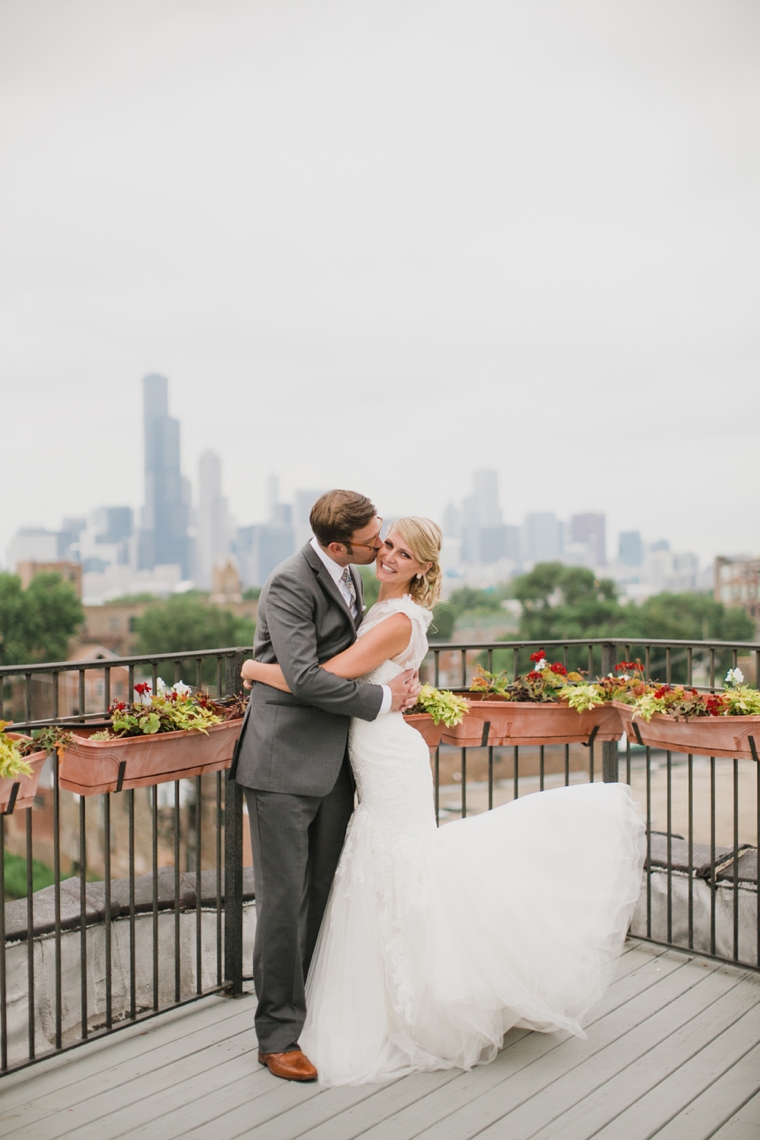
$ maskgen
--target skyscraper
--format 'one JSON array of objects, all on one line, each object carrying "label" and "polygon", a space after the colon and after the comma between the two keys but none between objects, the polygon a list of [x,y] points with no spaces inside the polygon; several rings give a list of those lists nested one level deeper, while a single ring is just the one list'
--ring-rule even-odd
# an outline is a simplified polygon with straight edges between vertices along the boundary
[{"label": "skyscraper", "polygon": [[149,374],[143,379],[144,420],[145,503],[142,511],[138,550],[138,569],[151,569],[158,565],[180,565],[183,579],[190,575],[190,545],[188,535],[189,505],[180,467],[180,426],[178,420],[168,415],[168,379],[158,374]]},{"label": "skyscraper", "polygon": [[643,545],[640,532],[636,531],[620,532],[619,538],[618,559],[621,564],[628,567],[638,568],[643,564]]},{"label": "skyscraper", "polygon": [[533,512],[526,515],[522,528],[523,561],[533,564],[540,562],[555,561],[561,556],[564,545],[563,527],[554,512]]},{"label": "skyscraper", "polygon": [[202,589],[211,588],[212,574],[216,561],[230,552],[231,534],[227,499],[222,495],[221,460],[216,452],[209,450],[202,454],[199,461],[198,506],[196,512],[196,527],[195,576],[196,585]]},{"label": "skyscraper", "polygon": [[570,541],[574,544],[586,544],[589,549],[595,567],[604,567],[606,563],[606,526],[604,514],[588,512],[572,516],[570,523]]}]

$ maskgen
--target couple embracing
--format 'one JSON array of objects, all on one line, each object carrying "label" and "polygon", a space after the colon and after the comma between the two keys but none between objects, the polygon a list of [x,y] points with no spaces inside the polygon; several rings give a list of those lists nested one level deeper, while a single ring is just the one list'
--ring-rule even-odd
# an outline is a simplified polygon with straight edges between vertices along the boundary
[{"label": "couple embracing", "polygon": [[[437,828],[428,747],[402,715],[420,691],[417,671],[427,651],[426,633],[440,590],[440,529],[427,518],[399,518],[381,540],[382,522],[369,498],[337,489],[320,497],[310,515],[314,539],[274,571],[260,596],[254,660],[244,663],[243,678],[254,687],[233,774],[245,793],[251,830],[257,916],[253,966],[259,1060],[277,1077],[339,1085],[386,1080],[416,1071],[475,1065],[493,1059],[508,1029],[516,1025],[547,1032],[562,1029],[583,1036],[582,1020],[602,994],[622,945],[639,890],[644,828],[624,784],[591,784],[530,795],[486,813]],[[378,602],[365,613],[359,565],[373,564],[380,586]]]}]

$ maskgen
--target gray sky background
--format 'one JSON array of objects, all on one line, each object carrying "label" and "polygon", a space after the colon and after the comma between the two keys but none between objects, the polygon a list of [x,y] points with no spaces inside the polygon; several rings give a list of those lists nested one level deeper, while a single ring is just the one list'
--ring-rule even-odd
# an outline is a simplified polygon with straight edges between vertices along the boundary
[{"label": "gray sky background", "polygon": [[760,7],[753,0],[164,0],[5,0],[0,7],[0,359],[3,393],[3,485],[0,552],[19,525],[47,525],[105,503],[142,503],[141,376],[152,369],[169,375],[171,410],[182,420],[183,468],[194,478],[198,455],[209,446],[223,454],[225,487],[240,525],[263,517],[265,474],[279,473],[286,496],[295,487],[350,485],[374,496],[382,513],[440,513],[448,498],[466,495],[473,467],[499,468],[506,521],[519,522],[527,510],[606,510],[611,530],[635,528],[703,555],[760,550],[757,460],[760,429],[760,208]]}]

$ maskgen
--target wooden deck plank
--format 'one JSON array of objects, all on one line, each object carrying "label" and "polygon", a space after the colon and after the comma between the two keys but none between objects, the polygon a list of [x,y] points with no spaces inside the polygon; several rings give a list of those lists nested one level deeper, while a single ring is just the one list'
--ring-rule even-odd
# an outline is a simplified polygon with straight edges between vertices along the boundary
[{"label": "wooden deck plank", "polygon": [[34,1101],[46,1093],[68,1088],[74,1081],[82,1081],[99,1072],[119,1066],[124,1058],[133,1055],[137,1049],[135,1038],[139,1039],[139,1052],[143,1053],[162,1048],[192,1032],[217,1025],[246,1011],[252,1025],[255,1006],[252,994],[247,994],[239,1000],[213,995],[175,1008],[157,1016],[120,1029],[112,1034],[84,1043],[75,1049],[43,1059],[35,1064],[0,1078],[0,1091],[4,1108]]},{"label": "wooden deck plank", "polygon": [[[716,1080],[694,1099],[667,1124],[656,1133],[656,1140],[706,1140],[731,1119],[737,1108],[750,1094],[760,1091],[760,1044],[756,1044],[739,1060],[735,1062]],[[760,1137],[760,1106],[759,1102],[756,1135]]]},{"label": "wooden deck plank", "polygon": [[[349,1110],[344,1113],[328,1111],[328,1102],[321,1099],[309,1102],[308,1107],[287,1111],[278,1118],[244,1134],[253,1140],[293,1140],[297,1137],[308,1136],[310,1140],[349,1140],[373,1124],[379,1124],[392,1117],[408,1104],[413,1104],[422,1097],[407,1083],[403,1090],[386,1093],[364,1106],[361,1113]],[[656,964],[666,953],[663,947],[627,946],[628,952],[621,960],[618,977],[606,994],[595,1016],[603,1016],[606,1006],[612,1008],[627,1001],[635,993],[654,984],[664,967]],[[530,1033],[525,1030],[512,1030],[505,1041],[506,1049]],[[460,1080],[464,1075],[457,1071],[441,1080],[441,1087],[454,1079]],[[680,960],[667,964],[665,971],[676,969],[682,964]],[[642,972],[647,965],[653,967],[651,977]],[[558,1035],[553,1035],[556,1043]]]},{"label": "wooden deck plank", "polygon": [[[15,1140],[24,1140],[27,1135],[33,1140],[41,1140],[50,1132],[54,1136],[64,1133],[55,1132],[55,1124],[45,1124],[45,1119],[66,1111],[75,1115],[80,1126],[104,1112],[104,1103],[113,1109],[122,1100],[133,1104],[136,1094],[135,1082],[139,1082],[140,1089],[171,1081],[172,1075],[163,1072],[185,1061],[191,1065],[204,1065],[211,1049],[218,1054],[234,1056],[241,1052],[248,1053],[255,1049],[255,1037],[252,1025],[252,1008],[250,1003],[246,1009],[237,1008],[232,1015],[194,1029],[195,1019],[189,1021],[185,1033],[160,1042],[136,1035],[128,1049],[120,1048],[117,1063],[82,1076],[78,1063],[72,1062],[72,1081],[61,1088],[44,1088],[32,1099],[6,1110],[3,1102],[5,1120],[12,1113],[23,1121],[23,1126],[4,1133]],[[26,1089],[28,1096],[34,1089]]]},{"label": "wooden deck plank", "polygon": [[746,1101],[723,1127],[713,1134],[710,1140],[756,1140],[760,1134],[760,1093]]},{"label": "wooden deck plank", "polygon": [[590,1020],[588,1040],[513,1030],[493,1064],[464,1073],[456,1069],[419,1074],[384,1084],[327,1090],[278,1081],[256,1063],[252,1003],[210,997],[0,1080],[0,1136],[13,1140],[138,1140],[350,1140],[498,1140],[645,1140],[760,1140],[760,978],[745,971],[650,944],[632,942],[619,962],[618,975]]},{"label": "wooden deck plank", "polygon": [[[220,1122],[224,1129],[220,1139],[227,1140],[254,1135],[267,1138],[285,1118],[290,1135],[310,1137],[315,1130],[322,1132],[331,1139],[339,1137],[349,1120],[351,1135],[363,1134],[374,1121],[390,1119],[407,1106],[425,1098],[442,1086],[455,1079],[457,1072],[452,1070],[440,1071],[415,1074],[388,1084],[374,1084],[345,1089],[322,1089],[317,1096],[300,1107],[306,1110],[298,1119],[298,1110],[281,1105],[279,1112],[252,1129],[246,1127],[246,1115],[244,1109],[231,1113]],[[206,1134],[202,1129],[188,1134],[196,1140],[205,1140]],[[363,1092],[359,1099],[346,1108],[346,1103],[354,1094]],[[297,1128],[293,1132],[294,1118]]]},{"label": "wooden deck plank", "polygon": [[[223,1039],[248,1031],[253,1012],[249,1002],[243,1007],[223,999],[210,999],[217,1006],[200,1017],[197,1005],[173,1012],[169,1032],[160,1030],[160,1021],[152,1021],[128,1029],[102,1042],[95,1042],[63,1057],[72,1078],[60,1089],[62,1070],[57,1065],[47,1083],[54,1082],[54,1089],[43,1087],[33,1099],[12,1115],[22,1118],[17,1128],[7,1130],[16,1134],[13,1140],[41,1140],[49,1134],[54,1137],[75,1130],[81,1133],[90,1120],[97,1120],[101,1140],[105,1140],[105,1132],[121,1135],[125,1122],[120,1112],[120,1104],[132,1105],[135,1100],[134,1088],[129,1087],[131,1081],[141,1081],[141,1099],[145,1099],[157,1119],[178,1108],[178,1136],[187,1127],[185,1109],[200,1096],[192,1085],[182,1089],[182,1061],[186,1057],[193,1073],[197,1068],[197,1056]],[[643,963],[655,961],[661,953],[658,949],[631,947],[620,966],[624,977]],[[215,1100],[224,1095],[222,1090],[238,1076],[228,1078],[219,1068]],[[192,1013],[191,1026],[212,1016],[217,1018],[201,1030],[188,1033],[185,1024]],[[266,1087],[254,1080],[244,1097],[245,1104]],[[104,1055],[112,1062],[107,1068],[100,1062],[93,1074],[92,1053],[101,1062]],[[238,1093],[236,1089],[221,1109],[234,1109]],[[175,1127],[173,1119],[164,1119],[166,1134]],[[241,1049],[234,1043],[226,1048],[235,1057]],[[139,1123],[131,1114],[126,1122],[132,1130]],[[146,1082],[157,1092],[145,1098]],[[118,1045],[117,1050],[100,1048],[105,1043]],[[258,1069],[254,1062],[255,1071],[271,1082],[269,1075]],[[244,1111],[245,1127],[250,1128],[250,1116]],[[26,1074],[17,1091],[27,1085]],[[162,1081],[168,1088],[165,1096],[161,1091]],[[159,1060],[150,1055],[158,1050],[161,1055]],[[256,1044],[251,1037],[250,1046],[252,1053]],[[211,1066],[210,1056],[202,1065]],[[12,1122],[6,1115],[6,1126]]]},{"label": "wooden deck plank", "polygon": [[234,1080],[250,1078],[252,1046],[256,1046],[251,1028],[233,1038],[189,1054],[176,1062],[163,1064],[123,1083],[114,1084],[70,1105],[62,1117],[54,1111],[10,1134],[8,1140],[53,1140],[75,1133],[79,1138],[95,1134],[102,1140],[110,1140],[123,1134],[126,1125],[133,1127],[145,1120],[157,1119],[162,1115],[161,1097],[182,1095],[188,1104]]},{"label": "wooden deck plank", "polygon": [[[690,963],[670,954],[660,969],[667,963],[672,969],[621,1005],[601,1010],[602,1015],[589,1026],[589,1037],[585,1040],[567,1036],[534,1034],[514,1058],[501,1054],[499,1067],[491,1074],[490,1068],[473,1070],[474,1080],[436,1121],[419,1131],[419,1140],[463,1140],[477,1135],[507,1117],[516,1136],[530,1133],[555,1116],[554,1105],[571,1104],[599,1082],[600,1057],[616,1057],[621,1068],[671,1031],[673,1019],[687,1021],[701,1009],[709,996],[718,997],[735,983],[728,979],[712,982],[719,969],[713,964],[695,974]],[[642,971],[642,981],[648,981],[652,971],[657,969],[656,960]],[[611,990],[603,1001],[612,1000]]]},{"label": "wooden deck plank", "polygon": [[[740,977],[736,984],[680,1026],[673,1025],[665,1037],[616,1071],[609,1069],[602,1056],[597,1086],[546,1127],[533,1133],[533,1140],[574,1140],[594,1136],[669,1075],[674,1072],[737,1020],[755,1004],[758,984],[755,980]],[[483,1136],[491,1140],[506,1136],[515,1140],[506,1120],[498,1126],[484,1131]],[[722,969],[711,975],[710,981],[729,976],[728,970]],[[691,994],[697,997],[699,986]]]}]

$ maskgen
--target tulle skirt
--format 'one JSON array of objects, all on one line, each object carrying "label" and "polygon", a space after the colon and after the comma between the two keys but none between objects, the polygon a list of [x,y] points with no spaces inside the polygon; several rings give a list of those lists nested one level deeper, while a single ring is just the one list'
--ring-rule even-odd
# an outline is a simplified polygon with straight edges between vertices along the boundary
[{"label": "tulle skirt", "polygon": [[626,784],[591,784],[533,794],[483,814],[436,828],[431,814],[415,828],[395,828],[386,816],[360,804],[352,819],[307,983],[307,1020],[299,1042],[328,1086],[388,1080],[415,1071],[456,1067],[465,1069],[493,1058],[507,1030],[516,1025],[546,1032],[564,1030],[583,1037],[583,1020],[608,985],[640,890],[645,831]]}]

